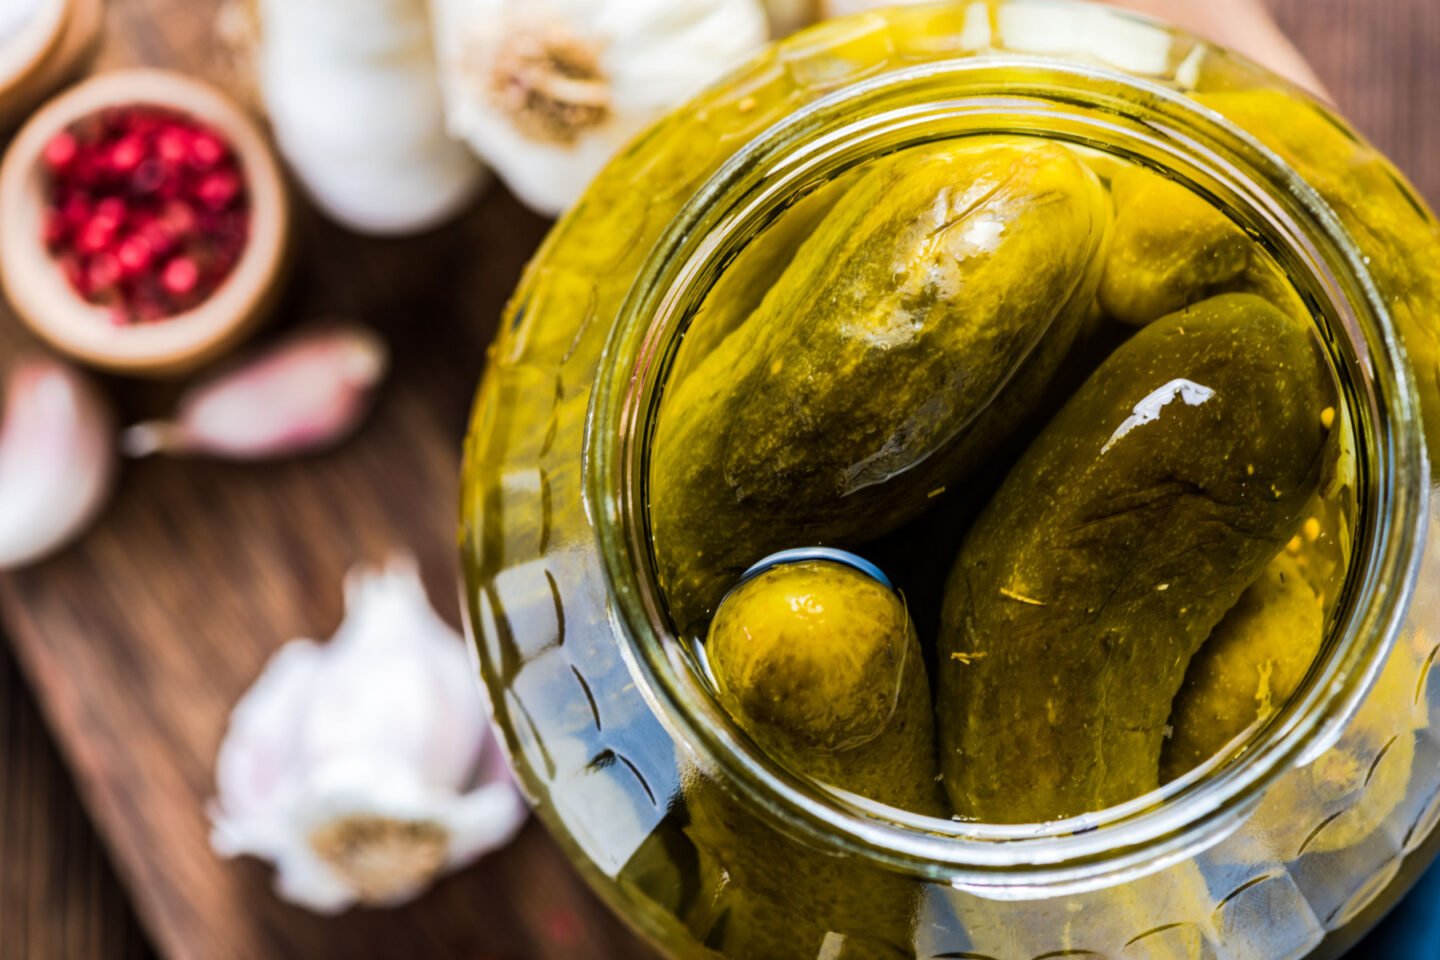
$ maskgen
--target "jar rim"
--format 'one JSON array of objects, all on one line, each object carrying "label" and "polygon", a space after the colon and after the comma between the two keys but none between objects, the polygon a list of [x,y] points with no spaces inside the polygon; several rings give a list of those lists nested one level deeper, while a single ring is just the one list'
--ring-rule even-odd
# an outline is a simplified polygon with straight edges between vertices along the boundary
[{"label": "jar rim", "polygon": [[[1428,474],[1414,381],[1391,318],[1356,245],[1315,190],[1285,161],[1231,121],[1172,87],[1092,64],[992,52],[891,70],[845,86],[803,107],[749,141],[697,191],[653,248],[611,331],[586,423],[586,494],[614,604],[616,627],[632,675],[657,716],[696,757],[797,834],[907,873],[1005,896],[1037,896],[1113,883],[1186,859],[1243,823],[1268,787],[1286,771],[1316,758],[1333,744],[1389,656],[1418,576],[1428,504],[1423,483]],[[1303,245],[1335,296],[1331,305],[1371,360],[1368,405],[1377,466],[1370,493],[1377,499],[1368,551],[1351,559],[1359,578],[1345,619],[1334,630],[1331,653],[1243,759],[1221,766],[1219,757],[1160,790],[1107,810],[1044,824],[1000,825],[948,821],[910,814],[819,786],[779,767],[755,749],[711,699],[695,700],[697,677],[668,623],[654,577],[646,578],[648,542],[643,452],[668,349],[675,345],[675,290],[717,246],[706,225],[739,189],[756,189],[756,165],[777,173],[842,124],[856,122],[855,104],[879,102],[907,85],[934,81],[973,86],[972,96],[1004,109],[1027,97],[1027,102],[1140,111],[1139,122],[1173,149],[1178,144],[1223,167]],[[1008,75],[1001,99],[977,79],[988,70]],[[626,355],[627,330],[639,345]]]}]

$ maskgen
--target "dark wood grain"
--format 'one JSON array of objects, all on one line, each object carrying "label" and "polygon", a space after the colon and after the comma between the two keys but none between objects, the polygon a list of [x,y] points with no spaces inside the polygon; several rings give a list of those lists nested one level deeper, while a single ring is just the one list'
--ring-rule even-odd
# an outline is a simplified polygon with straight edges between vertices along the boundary
[{"label": "dark wood grain", "polygon": [[45,732],[35,704],[8,650],[0,647],[0,958],[55,958],[59,960],[148,960],[153,956],[117,880],[101,850],[94,830],[83,812],[68,775]]},{"label": "dark wood grain", "polygon": [[1343,112],[1404,170],[1434,207],[1440,201],[1440,109],[1433,94],[1440,88],[1440,3],[1435,0],[1265,0],[1279,22],[1313,64]]},{"label": "dark wood grain", "polygon": [[[282,905],[268,890],[268,872],[256,863],[222,863],[209,852],[202,804],[212,791],[213,760],[228,709],[278,643],[297,635],[328,635],[340,616],[339,579],[351,564],[402,548],[417,551],[438,607],[454,616],[453,523],[458,443],[477,371],[502,303],[545,226],[497,188],[460,222],[427,237],[400,242],[362,241],[312,218],[302,225],[306,258],[279,327],[328,313],[357,317],[385,331],[397,352],[394,379],[364,434],[334,455],[301,463],[256,468],[158,461],[129,469],[110,512],[80,549],[0,583],[0,614],[92,814],[158,950],[175,959],[395,956],[545,958],[638,957],[645,952],[586,892],[549,839],[533,824],[513,847],[449,880],[411,908],[320,919]],[[0,665],[0,957],[125,958],[146,955],[92,839],[87,833],[8,663]],[[1440,4],[1433,0],[1267,0],[1345,110],[1410,174],[1432,202],[1440,198],[1440,117],[1429,97],[1440,82]],[[213,74],[225,64],[212,29],[213,0],[112,0],[103,67],[142,62]],[[126,416],[163,412],[173,386],[111,384]],[[27,342],[0,306],[0,358]]]}]

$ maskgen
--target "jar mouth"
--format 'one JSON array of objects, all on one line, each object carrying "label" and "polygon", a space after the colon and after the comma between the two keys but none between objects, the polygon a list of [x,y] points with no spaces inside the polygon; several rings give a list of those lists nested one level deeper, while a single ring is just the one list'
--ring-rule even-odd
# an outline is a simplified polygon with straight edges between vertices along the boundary
[{"label": "jar mouth", "polygon": [[[1415,587],[1426,519],[1426,462],[1414,385],[1393,325],[1353,242],[1320,197],[1285,162],[1231,122],[1172,88],[1096,66],[1009,55],[987,54],[895,70],[839,89],[786,118],[740,149],[691,199],[650,254],[612,330],[586,424],[586,495],[614,600],[614,625],[637,685],[657,715],[696,760],[796,834],[840,852],[863,856],[898,871],[1000,897],[1044,896],[1107,885],[1185,860],[1240,826],[1278,776],[1319,756],[1333,745],[1386,660]],[[1221,756],[1151,794],[1095,813],[1042,824],[998,825],[945,820],[911,814],[815,784],[764,757],[708,694],[689,647],[672,629],[655,575],[648,530],[648,451],[664,382],[694,305],[691,291],[708,288],[724,262],[728,243],[831,171],[929,140],[995,134],[1054,137],[1165,166],[1244,216],[1255,235],[1272,239],[1303,271],[1323,316],[1327,346],[1346,369],[1350,406],[1365,450],[1359,452],[1361,517],[1349,581],[1323,662],[1237,761]]]}]

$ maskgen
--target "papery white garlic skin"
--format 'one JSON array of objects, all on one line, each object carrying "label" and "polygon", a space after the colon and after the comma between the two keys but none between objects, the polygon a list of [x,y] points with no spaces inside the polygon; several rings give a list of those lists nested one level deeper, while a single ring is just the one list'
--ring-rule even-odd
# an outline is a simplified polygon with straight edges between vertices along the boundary
[{"label": "papery white garlic skin", "polygon": [[115,473],[114,422],[108,403],[84,375],[58,360],[37,356],[23,359],[12,368],[6,388],[3,425],[0,429],[0,569],[22,566],[49,555],[85,531],[108,499]]},{"label": "papery white garlic skin", "polygon": [[[766,43],[770,31],[759,0],[434,0],[436,34],[449,128],[471,145],[522,201],[540,213],[555,216],[574,202],[610,157],[645,127],[745,61]],[[529,121],[549,115],[555,122],[547,126]]]},{"label": "papery white garlic skin", "polygon": [[[212,846],[223,856],[253,855],[275,863],[277,891],[285,898],[320,912],[337,912],[355,904],[392,905],[413,898],[442,872],[455,869],[510,841],[528,814],[490,727],[486,702],[463,641],[432,609],[413,563],[395,560],[385,571],[353,573],[346,583],[346,619],[328,644],[297,640],[280,649],[235,709],[217,761],[217,797],[212,806]],[[340,854],[330,840],[351,833]]]},{"label": "papery white garlic skin", "polygon": [[121,447],[129,456],[140,457],[158,453],[201,455],[247,460],[275,458],[327,449],[349,436],[361,422],[389,365],[388,347],[376,333],[364,327],[347,325],[329,327],[298,335],[217,378],[195,386],[182,397],[174,421],[151,421],[132,426],[121,437]]},{"label": "papery white garlic skin", "polygon": [[0,5],[0,51],[13,40],[18,39],[41,8],[41,0],[8,0]]},{"label": "papery white garlic skin", "polygon": [[259,57],[260,86],[280,149],[315,202],[333,218],[357,232],[380,235],[410,234],[436,226],[466,207],[484,183],[484,170],[471,153],[446,133],[426,0],[260,0],[261,45]]}]

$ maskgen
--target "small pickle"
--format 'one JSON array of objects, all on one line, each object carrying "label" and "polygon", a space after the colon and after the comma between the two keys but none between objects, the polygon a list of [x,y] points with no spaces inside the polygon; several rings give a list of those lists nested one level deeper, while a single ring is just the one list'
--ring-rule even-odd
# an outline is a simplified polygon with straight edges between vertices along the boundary
[{"label": "small pickle", "polygon": [[660,576],[674,618],[682,630],[700,630],[728,585],[750,564],[782,546],[847,543],[882,536],[925,508],[930,492],[966,473],[1033,407],[1073,341],[1097,287],[1111,205],[1095,175],[1064,147],[1026,139],[989,139],[916,148],[879,161],[861,175],[810,237],[752,315],[667,393],[653,446],[651,517]]},{"label": "small pickle", "polygon": [[1259,580],[1246,591],[1190,663],[1183,688],[1175,701],[1171,717],[1172,736],[1162,752],[1161,781],[1170,782],[1211,758],[1252,725],[1278,711],[1299,687],[1319,652],[1324,636],[1323,602],[1293,557],[1281,553],[1270,562]]},{"label": "small pickle", "polygon": [[1250,264],[1252,242],[1224,214],[1185,187],[1145,168],[1134,166],[1115,174],[1111,188],[1117,211],[1112,240],[1099,292],[1099,303],[1111,317],[1129,325],[1142,326],[1217,292],[1216,288],[1240,278]]},{"label": "small pickle", "polygon": [[[851,567],[828,561],[808,561],[777,566],[740,585],[721,603],[705,643],[720,703],[767,753],[799,774],[886,804],[933,816],[948,816],[937,780],[932,713],[922,653],[902,600],[893,591]],[[911,955],[914,885],[850,859],[824,855],[789,838],[707,778],[693,778],[687,795],[692,817],[690,833],[701,853],[705,876],[725,877],[714,913],[721,918],[710,941],[731,957],[808,958],[827,954],[831,934],[839,932],[843,958],[899,958]]]},{"label": "small pickle", "polygon": [[920,646],[902,599],[893,591],[855,568],[819,559],[777,566],[743,583],[726,597],[712,622],[706,645],[720,703],[766,752],[799,773],[890,805],[932,815],[944,815],[936,777],[932,710]]},{"label": "small pickle", "polygon": [[966,538],[947,585],[938,668],[938,733],[944,782],[958,816],[992,822],[1038,822],[1091,812],[1126,801],[1158,787],[1163,734],[1189,661],[1216,625],[1300,526],[1304,508],[1317,489],[1327,445],[1319,411],[1336,403],[1333,381],[1308,328],[1254,295],[1231,294],[1209,300],[1147,326],[1106,360],[1031,446]]}]

